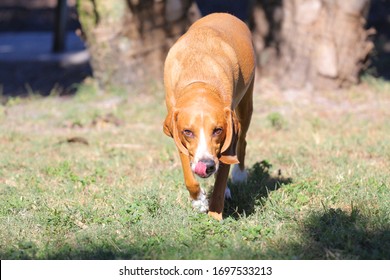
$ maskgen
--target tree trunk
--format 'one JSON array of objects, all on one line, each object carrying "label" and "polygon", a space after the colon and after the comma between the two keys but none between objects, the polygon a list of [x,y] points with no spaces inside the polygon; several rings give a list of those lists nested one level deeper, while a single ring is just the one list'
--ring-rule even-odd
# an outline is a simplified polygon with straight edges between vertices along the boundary
[{"label": "tree trunk", "polygon": [[351,0],[345,1],[323,0],[283,0],[283,22],[281,28],[280,55],[279,73],[282,86],[290,88],[300,88],[308,86],[324,89],[330,89],[342,87],[358,83],[359,75],[373,46],[372,42],[367,40],[371,32],[364,29],[365,20],[370,0]]},{"label": "tree trunk", "polygon": [[188,0],[109,0],[78,0],[77,7],[83,31],[91,57],[91,63],[95,77],[103,88],[114,85],[119,87],[130,88],[136,83],[150,81],[154,79],[161,79],[161,75],[165,56],[170,46],[185,30],[188,25],[185,12],[189,4]]},{"label": "tree trunk", "polygon": [[[261,75],[275,75],[280,86],[287,88],[297,88],[308,87],[326,89],[338,88],[356,83],[373,44],[367,40],[371,32],[364,29],[366,13],[371,0],[350,0],[346,1],[324,0],[253,0],[256,4],[253,9],[252,25],[255,44]],[[192,20],[187,13],[192,0],[78,0],[78,13],[92,58],[91,62],[94,75],[102,86],[112,85],[132,87],[136,83],[162,78],[163,63],[167,52],[176,39],[186,30]]]}]

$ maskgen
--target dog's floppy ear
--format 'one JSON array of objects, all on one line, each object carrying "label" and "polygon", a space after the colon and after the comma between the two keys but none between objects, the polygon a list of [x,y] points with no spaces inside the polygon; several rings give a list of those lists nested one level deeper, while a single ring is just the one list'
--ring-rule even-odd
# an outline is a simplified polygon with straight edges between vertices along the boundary
[{"label": "dog's floppy ear", "polygon": [[168,115],[165,121],[164,126],[164,132],[169,136],[173,138],[179,151],[186,155],[189,155],[187,148],[185,147],[184,146],[179,137],[179,132],[177,126],[177,118],[179,111],[180,110],[175,109],[170,113],[168,113]]},{"label": "dog's floppy ear", "polygon": [[226,107],[224,110],[226,121],[227,122],[226,135],[221,151],[221,157],[218,159],[222,162],[226,164],[235,164],[239,163],[236,154],[236,144],[238,136],[240,129],[240,125],[235,113],[230,108]]},{"label": "dog's floppy ear", "polygon": [[229,155],[221,155],[221,157],[219,159],[222,163],[230,165],[235,164],[239,164],[239,161],[236,155],[233,156]]},{"label": "dog's floppy ear", "polygon": [[172,127],[172,110],[169,110],[164,122],[163,127],[163,132],[168,136],[173,138]]}]

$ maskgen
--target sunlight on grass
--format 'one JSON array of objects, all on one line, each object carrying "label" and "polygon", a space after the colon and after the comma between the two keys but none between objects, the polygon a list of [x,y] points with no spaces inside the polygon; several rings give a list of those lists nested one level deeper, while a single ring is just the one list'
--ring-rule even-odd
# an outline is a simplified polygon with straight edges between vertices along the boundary
[{"label": "sunlight on grass", "polygon": [[[247,165],[250,176],[248,182],[242,185],[230,184],[233,198],[226,203],[224,221],[217,222],[202,214],[195,213],[191,208],[187,192],[184,186],[178,154],[172,140],[162,133],[162,123],[165,116],[164,93],[162,87],[157,83],[130,93],[115,88],[102,93],[91,79],[81,86],[74,97],[59,97],[54,94],[45,98],[9,99],[0,109],[0,259],[11,259],[273,259],[388,259],[390,250],[390,190],[389,185],[390,139],[388,82],[365,78],[363,84],[348,91],[321,93],[294,98],[278,91],[272,93],[261,91],[261,83],[255,93],[255,111],[248,135]],[[212,179],[204,182],[206,189],[211,190]]]}]

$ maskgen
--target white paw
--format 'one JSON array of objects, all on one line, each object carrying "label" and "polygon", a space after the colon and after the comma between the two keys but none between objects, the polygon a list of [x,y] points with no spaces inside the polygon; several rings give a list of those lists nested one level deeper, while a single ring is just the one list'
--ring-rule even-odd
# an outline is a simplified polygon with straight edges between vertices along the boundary
[{"label": "white paw", "polygon": [[197,199],[196,200],[192,200],[192,207],[199,212],[203,213],[207,213],[209,208],[208,202],[205,191],[202,188],[199,194]]},{"label": "white paw", "polygon": [[225,201],[227,199],[231,199],[232,197],[231,192],[229,187],[227,186],[225,190]]},{"label": "white paw", "polygon": [[237,165],[234,165],[232,172],[232,182],[235,183],[242,183],[247,181],[248,175],[247,171],[245,170],[246,169],[242,170],[238,167],[240,166],[236,164]]}]

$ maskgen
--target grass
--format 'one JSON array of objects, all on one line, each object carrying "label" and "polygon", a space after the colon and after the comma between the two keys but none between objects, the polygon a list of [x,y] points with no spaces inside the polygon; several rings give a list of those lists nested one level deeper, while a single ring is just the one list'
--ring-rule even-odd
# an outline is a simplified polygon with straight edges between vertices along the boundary
[{"label": "grass", "polygon": [[[390,259],[390,125],[389,121],[390,83],[366,77],[362,85],[344,91],[315,93],[299,92],[280,92],[267,80],[259,81],[255,96],[255,110],[248,138],[247,163],[250,176],[247,184],[235,185],[230,183],[233,199],[226,203],[224,221],[217,222],[202,214],[195,213],[191,208],[187,192],[183,184],[180,161],[172,140],[162,133],[162,122],[165,116],[164,95],[162,87],[158,84],[126,94],[120,91],[100,93],[91,80],[82,85],[74,97],[59,97],[54,95],[44,98],[11,99],[0,108],[0,259]],[[202,184],[210,191],[213,180],[205,180]]]}]

